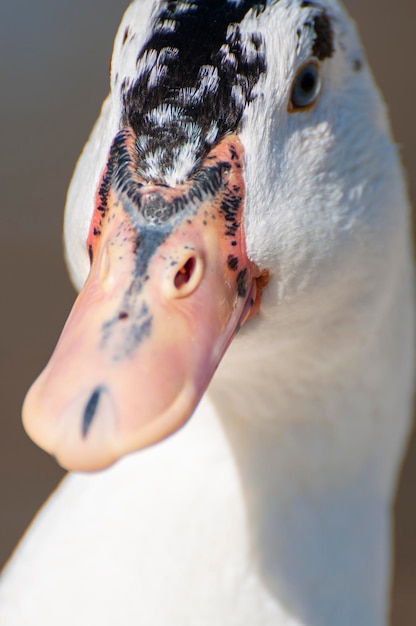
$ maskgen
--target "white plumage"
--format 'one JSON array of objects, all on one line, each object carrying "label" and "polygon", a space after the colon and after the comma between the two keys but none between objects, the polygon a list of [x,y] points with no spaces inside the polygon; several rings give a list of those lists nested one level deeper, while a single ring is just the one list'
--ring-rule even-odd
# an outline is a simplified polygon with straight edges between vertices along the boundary
[{"label": "white plumage", "polygon": [[[221,364],[208,392],[187,426],[157,446],[139,452],[98,474],[69,476],[42,511],[5,572],[0,589],[0,622],[3,626],[93,624],[226,626],[385,626],[387,619],[391,550],[391,505],[410,422],[413,384],[413,280],[407,199],[397,152],[390,135],[383,105],[367,68],[352,23],[335,0],[313,3],[279,0],[259,14],[249,10],[239,26],[243,35],[254,30],[264,38],[268,69],[260,78],[253,101],[246,105],[238,133],[245,150],[245,186],[244,226],[249,259],[271,273],[259,314],[243,327]],[[98,180],[122,117],[121,85],[132,85],[137,74],[136,58],[148,36],[156,9],[150,1],[137,0],[126,13],[115,42],[110,95],[76,169],[66,208],[65,237],[68,262],[75,285],[82,287],[90,268],[86,242]],[[316,33],[311,26],[317,7],[323,7],[334,30],[335,52],[320,62],[322,89],[315,106],[305,111],[287,111],[297,71],[311,59]],[[169,185],[189,174],[199,136],[188,144],[186,155],[169,174]]]}]

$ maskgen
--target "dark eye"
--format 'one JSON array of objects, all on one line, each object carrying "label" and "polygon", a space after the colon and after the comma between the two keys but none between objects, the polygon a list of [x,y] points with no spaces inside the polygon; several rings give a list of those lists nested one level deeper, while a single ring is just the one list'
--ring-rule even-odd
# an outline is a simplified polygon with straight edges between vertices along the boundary
[{"label": "dark eye", "polygon": [[291,101],[289,105],[289,110],[293,111],[310,107],[316,101],[321,89],[321,80],[318,66],[314,63],[310,63],[301,69],[295,79],[292,90]]}]

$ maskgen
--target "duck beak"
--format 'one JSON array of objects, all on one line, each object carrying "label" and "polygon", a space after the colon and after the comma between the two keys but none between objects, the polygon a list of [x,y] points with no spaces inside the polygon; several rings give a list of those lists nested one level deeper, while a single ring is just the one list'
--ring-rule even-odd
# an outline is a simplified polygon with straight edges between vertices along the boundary
[{"label": "duck beak", "polygon": [[55,350],[47,366],[28,392],[23,409],[23,421],[29,436],[69,470],[94,470],[108,466],[125,454],[161,440],[180,428],[191,415],[204,392],[221,358],[238,329],[252,313],[256,300],[256,267],[247,259],[242,222],[242,211],[244,202],[243,147],[236,136],[228,136],[211,151],[196,173],[183,184],[176,187],[146,183],[137,176],[134,134],[125,129],[116,137],[102,178],[87,244],[91,260],[90,274],[74,305]]}]

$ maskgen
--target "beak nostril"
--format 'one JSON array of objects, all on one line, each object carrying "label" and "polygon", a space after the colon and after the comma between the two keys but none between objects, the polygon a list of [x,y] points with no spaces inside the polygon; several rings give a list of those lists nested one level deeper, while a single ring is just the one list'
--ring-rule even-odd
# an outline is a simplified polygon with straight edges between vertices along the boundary
[{"label": "beak nostril", "polygon": [[194,273],[196,266],[196,261],[195,257],[190,257],[186,262],[175,275],[174,282],[175,288],[179,290],[190,281]]},{"label": "beak nostril", "polygon": [[188,297],[197,289],[201,282],[204,274],[204,267],[205,265],[203,255],[196,251],[190,252],[187,245],[185,250],[177,250],[175,255],[177,264],[173,266],[171,263],[166,267],[164,293],[167,298],[180,299]]}]

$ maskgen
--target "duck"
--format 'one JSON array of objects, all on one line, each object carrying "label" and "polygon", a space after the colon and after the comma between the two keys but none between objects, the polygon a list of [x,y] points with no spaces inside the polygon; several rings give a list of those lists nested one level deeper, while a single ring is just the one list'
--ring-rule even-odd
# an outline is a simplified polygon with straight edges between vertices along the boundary
[{"label": "duck", "polygon": [[229,626],[387,626],[392,558],[392,503],[411,424],[414,369],[414,293],[409,201],[398,151],[391,134],[386,109],[370,71],[354,24],[338,0],[135,0],[127,10],[115,40],[111,69],[111,91],[79,160],[68,193],[64,226],[65,252],[70,274],[79,293],[52,358],[29,392],[23,407],[24,425],[32,439],[72,471],[42,508],[4,570],[0,582],[0,623],[4,626],[91,624]]}]

